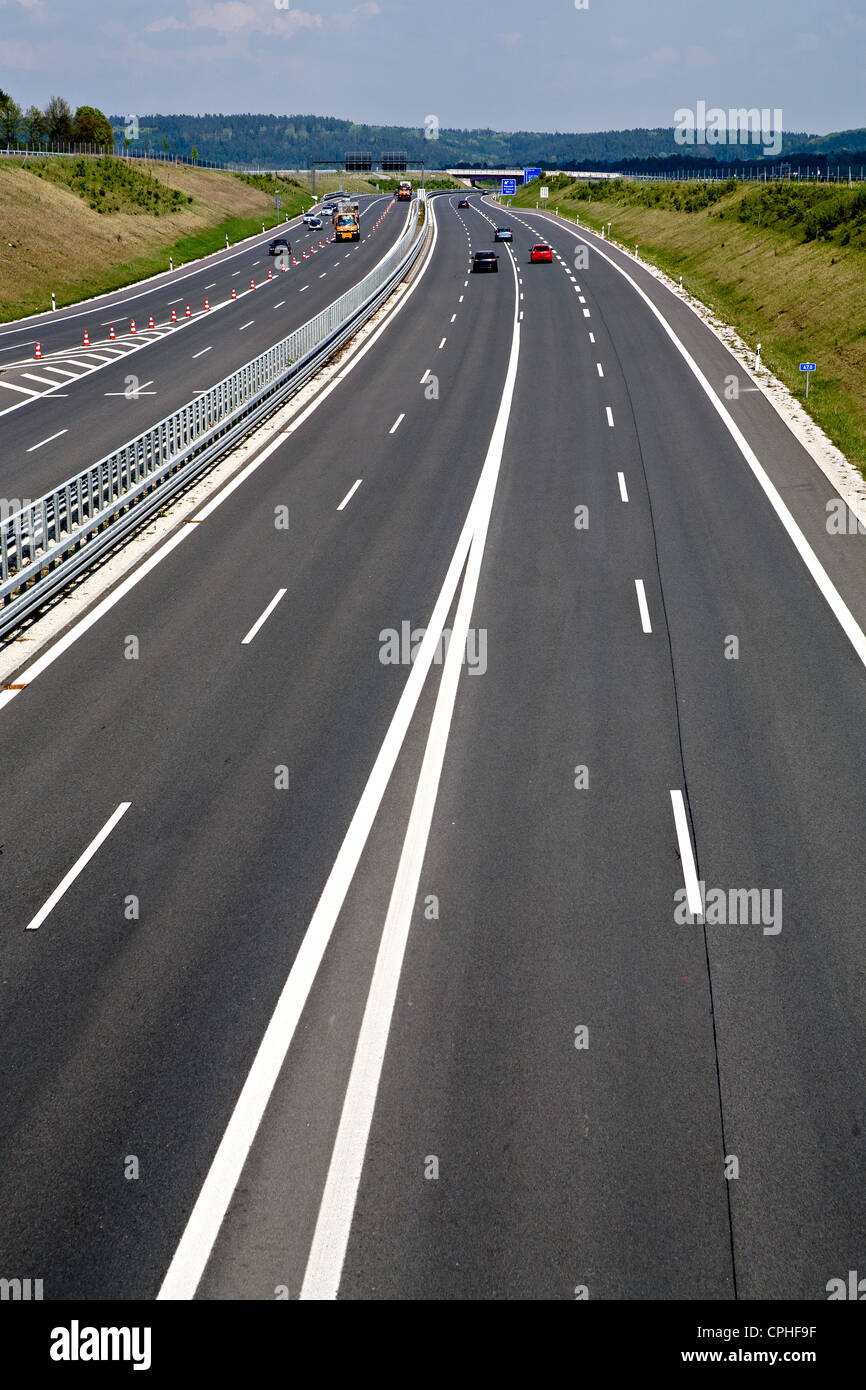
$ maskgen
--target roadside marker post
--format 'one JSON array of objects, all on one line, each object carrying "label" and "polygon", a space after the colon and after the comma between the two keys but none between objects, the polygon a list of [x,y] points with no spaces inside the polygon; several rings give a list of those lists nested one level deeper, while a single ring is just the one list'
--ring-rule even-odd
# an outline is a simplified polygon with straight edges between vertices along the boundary
[{"label": "roadside marker post", "polygon": [[816,370],[816,363],[801,363],[799,367],[800,371],[806,374],[806,398],[808,401],[809,393],[810,374]]}]

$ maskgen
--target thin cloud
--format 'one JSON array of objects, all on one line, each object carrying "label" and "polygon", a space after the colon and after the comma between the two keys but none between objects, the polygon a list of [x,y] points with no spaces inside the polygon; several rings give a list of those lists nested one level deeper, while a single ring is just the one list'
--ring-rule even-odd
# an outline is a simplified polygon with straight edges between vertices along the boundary
[{"label": "thin cloud", "polygon": [[190,7],[186,21],[170,16],[155,20],[145,27],[145,32],[188,31],[211,30],[226,37],[246,33],[260,32],[286,37],[300,30],[322,28],[323,16],[296,9],[283,10],[267,14],[262,5],[249,3],[245,0],[218,0],[213,4],[201,4]]}]

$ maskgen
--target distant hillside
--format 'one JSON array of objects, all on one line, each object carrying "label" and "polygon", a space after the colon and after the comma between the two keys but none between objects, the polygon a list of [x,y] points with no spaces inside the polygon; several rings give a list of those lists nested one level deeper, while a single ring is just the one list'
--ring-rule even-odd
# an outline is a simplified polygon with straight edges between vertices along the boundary
[{"label": "distant hillside", "polygon": [[[137,148],[189,156],[195,150],[199,158],[220,163],[259,164],[266,167],[307,168],[312,159],[342,161],[347,151],[370,150],[376,159],[387,150],[406,150],[410,161],[423,161],[427,167],[449,167],[462,164],[493,167],[530,166],[569,168],[621,164],[625,161],[678,160],[700,153],[720,161],[755,159],[755,147],[721,146],[697,150],[677,144],[673,129],[640,129],[583,133],[505,132],[440,128],[438,140],[426,139],[423,129],[359,124],[310,114],[283,116],[247,113],[231,115],[140,115]],[[783,138],[783,158],[796,152],[854,160],[859,151],[866,151],[866,129],[823,135],[789,131]],[[118,144],[123,145],[125,117],[111,117]]]}]

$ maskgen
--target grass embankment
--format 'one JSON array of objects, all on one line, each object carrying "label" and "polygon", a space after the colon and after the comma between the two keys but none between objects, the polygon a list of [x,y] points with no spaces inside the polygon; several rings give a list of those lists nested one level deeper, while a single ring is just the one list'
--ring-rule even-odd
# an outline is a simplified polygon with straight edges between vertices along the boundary
[{"label": "grass embankment", "polygon": [[[247,176],[155,162],[151,165],[114,158],[0,159],[0,321],[51,308],[52,289],[60,306],[103,293],[168,269],[170,255],[176,266],[224,247],[227,234],[231,244],[297,214],[311,203],[309,191],[294,179]],[[279,213],[274,208],[274,194],[282,197]]]},{"label": "grass embankment", "polygon": [[[801,360],[818,364],[810,384],[808,410],[836,444],[866,477],[866,190],[789,184],[687,183],[579,182],[559,175],[548,180],[548,208],[598,230],[610,220],[610,236],[655,264],[676,279],[682,274],[684,288],[733,326],[751,347],[761,342],[763,361],[805,405],[805,376],[798,370]],[[533,181],[512,200],[514,206],[535,208],[540,181]]]}]

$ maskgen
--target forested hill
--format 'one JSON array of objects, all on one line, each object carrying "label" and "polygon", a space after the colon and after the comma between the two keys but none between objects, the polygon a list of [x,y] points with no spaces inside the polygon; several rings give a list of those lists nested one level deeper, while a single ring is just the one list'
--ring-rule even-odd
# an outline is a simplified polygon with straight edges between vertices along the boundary
[{"label": "forested hill", "polygon": [[[289,168],[307,167],[312,159],[342,160],[348,151],[369,150],[377,160],[384,151],[405,149],[411,161],[423,161],[429,167],[447,167],[459,164],[486,165],[493,168],[515,166],[566,167],[587,162],[600,165],[622,161],[670,158],[699,154],[720,159],[756,157],[760,147],[724,146],[697,148],[677,144],[673,129],[639,129],[584,133],[502,132],[486,129],[465,130],[440,128],[437,140],[425,138],[424,127],[373,126],[313,115],[246,114],[226,115],[139,115],[138,147],[190,156],[194,149],[200,158],[222,163],[252,163]],[[846,157],[866,149],[866,129],[822,136],[791,132],[784,135],[783,156],[798,152]],[[111,117],[118,143],[123,144],[126,117]]]}]

